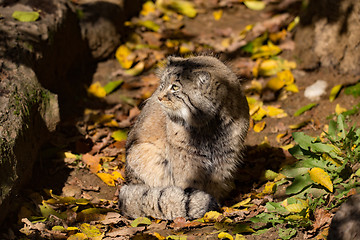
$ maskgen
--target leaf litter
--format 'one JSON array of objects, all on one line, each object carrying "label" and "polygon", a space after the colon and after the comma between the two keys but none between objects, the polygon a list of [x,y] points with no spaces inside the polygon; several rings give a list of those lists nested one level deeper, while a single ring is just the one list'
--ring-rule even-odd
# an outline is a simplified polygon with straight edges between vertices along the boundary
[{"label": "leaf litter", "polygon": [[[303,118],[317,103],[311,103],[301,108],[292,116],[291,109],[282,109],[281,102],[303,90],[297,84],[297,77],[293,72],[296,68],[296,62],[283,58],[282,53],[290,49],[283,46],[291,41],[292,32],[300,18],[287,13],[271,16],[263,21],[251,23],[236,31],[232,29],[215,32],[210,39],[204,32],[193,37],[187,30],[187,24],[205,14],[214,21],[220,22],[227,18],[229,8],[236,7],[241,10],[260,11],[266,7],[266,1],[218,1],[212,9],[204,7],[202,1],[167,0],[145,1],[140,15],[125,24],[132,32],[115,53],[119,68],[111,73],[112,80],[107,82],[95,81],[87,89],[90,96],[106,100],[116,95],[121,102],[109,109],[85,109],[83,119],[76,123],[85,140],[75,140],[75,149],[63,149],[56,154],[70,169],[85,170],[99,181],[95,186],[86,186],[78,179],[70,180],[62,195],[56,195],[50,190],[31,194],[32,204],[23,201],[18,220],[22,222],[20,232],[28,237],[39,236],[46,239],[58,238],[65,239],[149,239],[191,239],[206,236],[216,239],[261,239],[265,235],[272,239],[302,239],[326,235],[330,221],[338,206],[357,191],[360,174],[355,159],[359,159],[360,131],[357,127],[346,127],[345,117],[347,110],[340,107],[334,108],[335,115],[321,138],[311,137],[298,131],[319,129],[316,118],[310,114],[310,118]],[[125,145],[127,133],[140,111],[138,105],[153,93],[159,82],[153,70],[162,65],[166,56],[176,54],[186,56],[209,50],[216,53],[230,54],[237,50],[241,52],[242,62],[234,62],[235,70],[248,80],[243,82],[250,108],[252,135],[258,138],[265,132],[274,131],[277,141],[271,142],[266,136],[261,144],[247,151],[247,155],[253,158],[254,162],[246,162],[244,168],[240,170],[238,184],[245,186],[227,202],[220,212],[207,212],[203,218],[191,221],[179,218],[171,222],[146,217],[130,220],[120,215],[117,208],[116,189],[108,199],[93,197],[90,193],[115,188],[125,183]],[[336,102],[343,88],[345,94],[358,96],[358,83],[350,86],[337,85],[332,88],[328,100]],[[292,117],[291,125],[281,125],[281,121]],[[355,105],[349,114],[355,114],[358,109]],[[263,156],[273,159],[271,163],[265,162]],[[270,142],[280,147],[275,152]]]}]

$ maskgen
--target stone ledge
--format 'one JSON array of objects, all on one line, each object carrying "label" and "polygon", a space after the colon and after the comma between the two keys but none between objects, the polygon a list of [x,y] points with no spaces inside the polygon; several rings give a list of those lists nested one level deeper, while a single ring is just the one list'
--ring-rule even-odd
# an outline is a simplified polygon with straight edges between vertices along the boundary
[{"label": "stone ledge", "polygon": [[[79,95],[79,91],[84,93],[84,85],[89,84],[91,79],[91,68],[96,60],[108,57],[120,43],[120,37],[123,32],[122,23],[139,9],[141,5],[141,1],[122,0],[102,1],[95,0],[83,2],[79,0],[80,5],[75,6],[69,0],[19,0],[14,3],[8,1],[0,2],[0,213],[0,224],[5,219],[7,211],[10,207],[12,198],[17,192],[20,187],[30,179],[33,165],[37,158],[39,149],[63,117],[64,103]],[[10,16],[15,10],[24,11],[40,10],[40,19],[35,22],[18,22]],[[79,19],[78,13],[79,9],[84,12],[84,18]],[[104,37],[107,28],[111,37]],[[113,6],[114,11],[107,11]]]}]

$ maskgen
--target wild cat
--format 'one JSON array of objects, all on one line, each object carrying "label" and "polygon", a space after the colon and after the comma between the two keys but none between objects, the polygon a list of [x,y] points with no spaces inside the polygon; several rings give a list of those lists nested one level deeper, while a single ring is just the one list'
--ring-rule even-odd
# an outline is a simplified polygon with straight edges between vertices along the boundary
[{"label": "wild cat", "polygon": [[189,58],[169,57],[168,62],[161,74],[160,86],[147,101],[135,124],[129,134],[126,146],[126,173],[128,185],[123,186],[120,191],[119,198],[120,209],[124,215],[134,218],[141,216],[151,216],[157,218],[171,220],[177,217],[184,217],[189,220],[201,217],[208,211],[218,209],[218,202],[224,199],[234,186],[233,182],[235,171],[241,162],[244,145],[244,139],[247,133],[249,122],[249,112],[247,100],[242,91],[240,82],[236,75],[224,64],[216,58],[208,56],[198,56]]}]

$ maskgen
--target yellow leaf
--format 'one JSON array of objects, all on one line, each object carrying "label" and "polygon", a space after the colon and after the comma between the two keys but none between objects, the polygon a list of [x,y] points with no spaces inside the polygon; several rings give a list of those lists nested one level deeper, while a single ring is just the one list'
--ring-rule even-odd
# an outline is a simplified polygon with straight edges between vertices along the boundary
[{"label": "yellow leaf", "polygon": [[290,70],[286,70],[282,71],[278,73],[277,74],[278,78],[283,82],[284,82],[285,85],[289,85],[294,83],[294,77]]},{"label": "yellow leaf", "polygon": [[[280,65],[279,67],[278,61],[273,59],[268,59],[270,60],[265,60],[260,63],[258,69],[258,75],[265,76],[271,76],[275,74],[281,70]],[[253,69],[253,73],[254,75],[254,71]]]},{"label": "yellow leaf", "polygon": [[116,57],[118,61],[124,69],[129,69],[133,64],[135,57],[135,56],[126,45],[121,45],[117,50],[115,54]]},{"label": "yellow leaf", "polygon": [[156,232],[154,232],[153,235],[159,240],[164,240],[167,238],[163,236]]},{"label": "yellow leaf", "polygon": [[111,174],[105,173],[96,173],[97,176],[104,182],[108,185],[111,186],[115,186],[115,183],[114,178]]},{"label": "yellow leaf", "polygon": [[270,79],[266,85],[266,87],[274,91],[277,91],[281,89],[285,84],[282,80],[278,78],[280,77],[275,77],[271,79]]},{"label": "yellow leaf", "polygon": [[76,159],[77,157],[77,155],[73,154],[70,152],[64,152],[64,156],[65,158]]},{"label": "yellow leaf", "polygon": [[262,192],[263,195],[266,195],[274,193],[276,185],[275,182],[267,182],[265,185],[265,187],[263,191]]},{"label": "yellow leaf", "polygon": [[101,86],[100,82],[96,82],[92,84],[91,84],[89,88],[87,90],[88,93],[93,96],[100,98],[102,98],[106,96],[106,92],[104,88]]},{"label": "yellow leaf", "polygon": [[103,238],[104,234],[95,226],[93,226],[87,223],[84,223],[80,225],[80,228],[81,232],[85,234],[89,239],[94,240],[101,240]]},{"label": "yellow leaf", "polygon": [[270,106],[266,106],[267,115],[270,117],[275,118],[282,118],[287,116],[287,113],[284,112],[284,110],[276,107]]},{"label": "yellow leaf", "polygon": [[219,9],[221,10],[214,11],[213,14],[215,20],[217,21],[221,19],[223,12],[223,10]]},{"label": "yellow leaf", "polygon": [[266,3],[262,1],[244,1],[245,6],[252,10],[259,11],[264,9],[266,5]]},{"label": "yellow leaf", "polygon": [[174,11],[180,14],[184,15],[188,17],[193,18],[197,15],[197,12],[195,8],[194,9],[194,5],[192,2],[184,0],[169,0],[165,1],[157,0],[156,2],[157,6],[166,11]]},{"label": "yellow leaf", "polygon": [[288,150],[293,147],[295,146],[293,144],[289,144],[281,147],[283,150]]},{"label": "yellow leaf", "polygon": [[288,133],[281,133],[276,136],[276,140],[279,144],[281,140],[281,138],[282,138]]},{"label": "yellow leaf", "polygon": [[276,56],[278,54],[282,51],[279,47],[273,44],[272,44],[269,40],[268,45],[264,45],[254,49],[253,56],[250,58],[255,59],[262,57]]},{"label": "yellow leaf", "polygon": [[307,120],[303,121],[299,123],[291,125],[289,125],[289,128],[292,129],[298,129],[305,126],[312,121],[310,120]]},{"label": "yellow leaf", "polygon": [[249,89],[250,90],[252,90],[258,93],[261,93],[262,89],[262,84],[258,81],[254,79],[254,80],[251,81],[251,85]]},{"label": "yellow leaf", "polygon": [[289,212],[294,213],[298,213],[302,211],[304,209],[308,207],[308,203],[304,200],[300,199],[296,199],[296,203],[290,204],[288,204],[288,199],[285,199],[282,204]]},{"label": "yellow leaf", "polygon": [[285,85],[285,90],[287,90],[287,91],[296,93],[299,92],[297,85],[293,83],[294,84],[290,84],[286,86]]},{"label": "yellow leaf", "polygon": [[150,20],[145,20],[143,21],[139,21],[138,20],[137,25],[142,26],[152,31],[157,32],[160,30],[160,26],[154,22]]},{"label": "yellow leaf", "polygon": [[[204,221],[207,222],[215,222],[219,219],[222,219],[224,216],[220,213],[216,211],[210,211],[206,213],[205,214],[203,218]],[[231,221],[230,219],[226,219],[225,223],[226,222]]]},{"label": "yellow leaf", "polygon": [[267,112],[264,108],[260,107],[252,116],[252,117],[255,121],[259,121],[263,119],[266,116]]},{"label": "yellow leaf", "polygon": [[151,220],[149,218],[145,217],[140,217],[136,218],[136,219],[132,221],[131,226],[134,227],[138,227],[140,225],[149,225],[151,224]]},{"label": "yellow leaf", "polygon": [[114,179],[119,179],[119,178],[123,180],[125,180],[121,173],[119,171],[116,171],[112,172],[111,176],[112,175]]},{"label": "yellow leaf", "polygon": [[256,113],[263,104],[262,101],[257,100],[254,98],[250,97],[246,97],[247,99],[247,100],[249,107],[249,111],[250,115],[252,115]]},{"label": "yellow leaf", "polygon": [[329,98],[330,102],[333,102],[337,96],[342,87],[342,84],[340,84],[335,86],[331,89],[331,90]]},{"label": "yellow leaf", "polygon": [[125,72],[125,74],[133,76],[136,76],[142,73],[144,69],[145,65],[145,63],[144,62],[140,62],[136,64],[133,68],[129,69],[128,68]]},{"label": "yellow leaf", "polygon": [[156,7],[154,3],[152,1],[148,1],[144,3],[142,7],[142,9],[140,13],[142,15],[146,16],[151,13],[155,12]]},{"label": "yellow leaf", "polygon": [[73,235],[71,235],[71,236],[66,239],[68,240],[86,240],[89,238],[83,233],[77,233]]},{"label": "yellow leaf", "polygon": [[291,32],[289,31],[292,31],[295,27],[300,21],[300,17],[298,16],[296,17],[295,18],[289,25],[288,24],[287,31]]},{"label": "yellow leaf", "polygon": [[336,115],[339,115],[344,112],[348,110],[347,109],[342,107],[338,104],[337,104],[335,108],[335,111]]},{"label": "yellow leaf", "polygon": [[269,39],[273,42],[278,42],[280,40],[285,40],[287,33],[287,32],[284,28],[282,31],[274,33],[270,33],[269,35]]},{"label": "yellow leaf", "polygon": [[220,232],[218,235],[218,238],[221,239],[225,239],[234,240],[234,238],[228,233],[224,232]]},{"label": "yellow leaf", "polygon": [[235,239],[236,240],[246,240],[245,236],[244,236],[241,234],[236,234]]},{"label": "yellow leaf", "polygon": [[114,131],[111,136],[114,140],[119,141],[125,141],[127,138],[127,132],[123,130],[116,130],[118,131]]},{"label": "yellow leaf", "polygon": [[261,121],[263,122],[256,123],[254,127],[253,128],[255,132],[260,132],[264,129],[266,124],[265,121]]},{"label": "yellow leaf", "polygon": [[243,207],[249,203],[251,202],[251,198],[250,197],[240,202],[235,204],[232,206],[230,207],[232,208],[236,208]]},{"label": "yellow leaf", "polygon": [[231,38],[224,38],[221,42],[221,46],[225,47],[223,48],[228,48],[231,44],[231,40],[232,42]]},{"label": "yellow leaf", "polygon": [[330,177],[327,172],[326,173],[323,169],[316,167],[309,170],[309,172],[310,176],[313,181],[323,186],[329,190],[331,192],[333,192],[333,185],[331,180]]}]

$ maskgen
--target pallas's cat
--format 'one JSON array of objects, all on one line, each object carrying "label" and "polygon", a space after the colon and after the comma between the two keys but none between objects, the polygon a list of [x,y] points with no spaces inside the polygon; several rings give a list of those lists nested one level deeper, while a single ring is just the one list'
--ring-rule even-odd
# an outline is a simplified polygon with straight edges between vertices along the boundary
[{"label": "pallas's cat", "polygon": [[247,133],[249,122],[249,113],[248,104],[242,91],[240,81],[231,70],[216,58],[208,56],[199,56],[188,58],[172,57],[168,58],[168,62],[161,74],[160,86],[147,101],[135,124],[129,134],[126,146],[126,170],[128,185],[123,186],[120,191],[119,198],[120,209],[124,215],[134,218],[141,216],[151,216],[157,218],[170,220],[180,216],[189,219],[202,217],[207,211],[218,209],[218,204],[233,188],[233,182],[235,171],[241,162],[245,137]]}]

